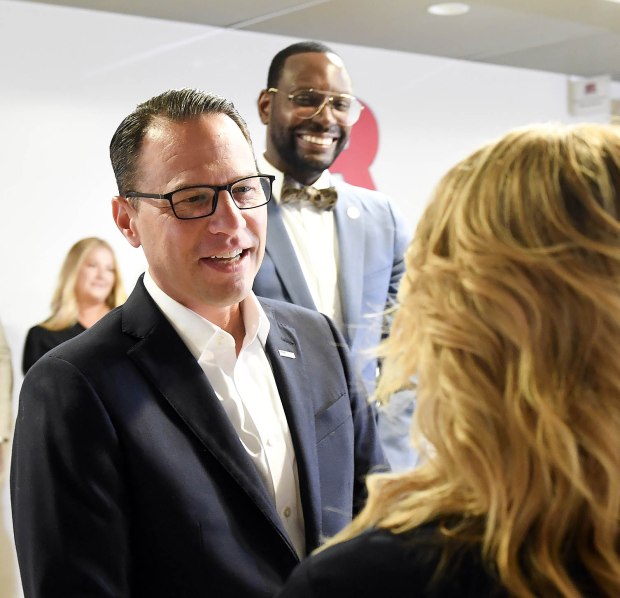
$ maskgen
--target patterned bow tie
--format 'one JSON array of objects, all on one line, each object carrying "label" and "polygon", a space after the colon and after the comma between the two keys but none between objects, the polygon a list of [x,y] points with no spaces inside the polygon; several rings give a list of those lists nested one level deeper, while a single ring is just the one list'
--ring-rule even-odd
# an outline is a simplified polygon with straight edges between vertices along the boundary
[{"label": "patterned bow tie", "polygon": [[285,180],[281,191],[280,202],[284,204],[290,204],[298,202],[302,200],[306,200],[319,210],[332,210],[337,200],[337,190],[333,187],[321,189],[317,189],[311,186],[304,186],[300,185],[294,181]]}]

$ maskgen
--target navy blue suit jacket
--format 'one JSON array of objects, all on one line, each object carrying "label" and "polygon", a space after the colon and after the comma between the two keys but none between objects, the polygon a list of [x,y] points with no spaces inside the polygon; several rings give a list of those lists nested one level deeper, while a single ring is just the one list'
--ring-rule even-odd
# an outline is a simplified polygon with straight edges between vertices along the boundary
[{"label": "navy blue suit jacket", "polygon": [[[181,598],[194,597],[269,597],[280,587],[298,560],[268,493],[200,366],[139,281],[128,301],[84,333],[54,349],[33,366],[22,385],[14,444],[11,484],[15,539],[26,598],[115,597]],[[278,302],[260,300],[271,323],[266,349],[290,428],[297,461],[308,552],[317,547],[323,535],[332,535],[350,520],[357,501],[364,500],[364,475],[383,461],[370,409],[354,383],[347,348],[330,321],[318,313]]]},{"label": "navy blue suit jacket", "polygon": [[[335,223],[339,244],[339,293],[344,324],[344,335],[368,388],[373,388],[376,375],[376,360],[366,352],[378,344],[384,331],[382,312],[395,299],[400,279],[404,272],[404,253],[410,236],[403,217],[393,202],[383,194],[337,181],[338,200],[334,209]],[[312,309],[316,308],[283,221],[280,206],[275,200],[268,204],[268,230],[265,256],[253,287],[257,295],[286,301]]]}]

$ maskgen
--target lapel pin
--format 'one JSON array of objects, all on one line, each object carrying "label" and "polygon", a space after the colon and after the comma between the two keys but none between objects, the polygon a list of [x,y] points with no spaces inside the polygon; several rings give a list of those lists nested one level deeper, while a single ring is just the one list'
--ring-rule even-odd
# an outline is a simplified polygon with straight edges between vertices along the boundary
[{"label": "lapel pin", "polygon": [[294,353],[289,351],[283,350],[279,349],[281,350],[278,350],[279,354],[283,357],[294,359],[296,358]]},{"label": "lapel pin", "polygon": [[359,209],[356,207],[352,206],[352,207],[347,208],[347,215],[350,219],[354,220],[359,218],[361,214],[360,213]]}]

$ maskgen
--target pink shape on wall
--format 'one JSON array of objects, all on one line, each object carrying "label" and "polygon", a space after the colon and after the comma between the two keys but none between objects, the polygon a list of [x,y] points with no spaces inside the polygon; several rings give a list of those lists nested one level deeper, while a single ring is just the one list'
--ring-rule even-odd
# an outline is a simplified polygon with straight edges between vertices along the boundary
[{"label": "pink shape on wall", "polygon": [[362,102],[364,106],[359,121],[352,127],[348,145],[342,152],[330,168],[331,172],[341,174],[344,180],[351,184],[375,190],[376,187],[370,173],[370,168],[377,154],[379,137],[378,124],[374,114],[368,105]]}]

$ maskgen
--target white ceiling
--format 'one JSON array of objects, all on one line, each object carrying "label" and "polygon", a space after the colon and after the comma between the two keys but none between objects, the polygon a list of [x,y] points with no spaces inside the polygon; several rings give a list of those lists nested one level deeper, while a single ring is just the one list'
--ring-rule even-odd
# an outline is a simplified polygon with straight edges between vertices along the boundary
[{"label": "white ceiling", "polygon": [[221,27],[396,50],[584,76],[610,75],[615,81],[620,81],[620,1],[598,0],[473,0],[469,2],[471,9],[466,15],[455,17],[442,17],[429,15],[425,10],[432,0],[132,0],[28,0],[38,2],[210,25]]}]

